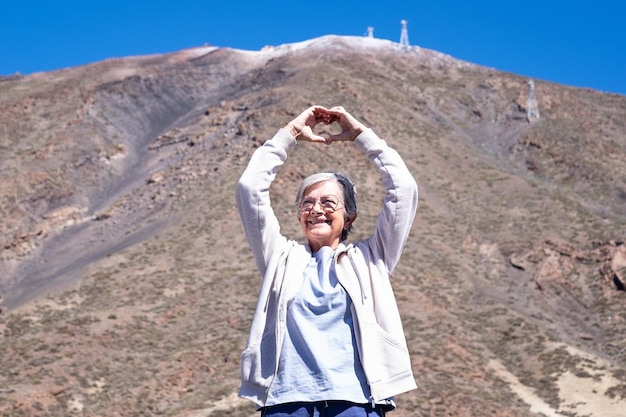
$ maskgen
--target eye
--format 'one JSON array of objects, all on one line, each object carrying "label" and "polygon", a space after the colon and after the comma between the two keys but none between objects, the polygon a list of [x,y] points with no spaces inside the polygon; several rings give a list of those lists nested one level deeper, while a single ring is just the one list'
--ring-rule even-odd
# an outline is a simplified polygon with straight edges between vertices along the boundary
[{"label": "eye", "polygon": [[335,209],[336,208],[338,204],[338,200],[333,196],[325,196],[320,199],[321,201],[321,205],[325,208]]},{"label": "eye", "polygon": [[315,204],[315,200],[311,198],[304,198],[300,203],[300,209],[304,210],[308,210],[312,208]]}]

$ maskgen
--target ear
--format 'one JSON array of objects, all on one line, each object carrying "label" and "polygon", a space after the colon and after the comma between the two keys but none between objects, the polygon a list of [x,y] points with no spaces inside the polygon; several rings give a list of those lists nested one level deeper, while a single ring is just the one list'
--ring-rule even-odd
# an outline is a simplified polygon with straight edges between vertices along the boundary
[{"label": "ear", "polygon": [[356,214],[353,216],[345,216],[344,222],[344,226],[343,228],[344,230],[348,230],[352,225],[355,220],[356,220],[357,216]]}]

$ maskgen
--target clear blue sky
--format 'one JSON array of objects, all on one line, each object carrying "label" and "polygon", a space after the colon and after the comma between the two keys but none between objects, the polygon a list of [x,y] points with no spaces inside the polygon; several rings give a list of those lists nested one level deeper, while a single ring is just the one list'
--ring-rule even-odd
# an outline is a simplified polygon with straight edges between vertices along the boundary
[{"label": "clear blue sky", "polygon": [[329,34],[366,36],[368,26],[374,27],[374,37],[400,41],[401,19],[407,19],[410,44],[441,52],[463,60],[532,78],[626,95],[626,0],[567,1],[547,0],[505,1],[501,0],[361,1],[346,0],[332,1],[267,0],[263,1],[211,0],[200,1],[184,0],[140,0],[62,1],[0,0],[0,75],[25,74],[81,65],[115,57],[171,52],[205,44],[249,50],[259,50],[264,46],[298,42]]}]

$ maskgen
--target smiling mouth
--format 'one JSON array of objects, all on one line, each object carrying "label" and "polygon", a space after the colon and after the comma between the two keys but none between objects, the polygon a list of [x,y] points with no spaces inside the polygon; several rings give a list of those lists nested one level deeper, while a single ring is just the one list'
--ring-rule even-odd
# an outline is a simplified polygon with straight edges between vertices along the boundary
[{"label": "smiling mouth", "polygon": [[309,220],[308,223],[312,225],[321,224],[329,224],[331,223],[330,220]]}]

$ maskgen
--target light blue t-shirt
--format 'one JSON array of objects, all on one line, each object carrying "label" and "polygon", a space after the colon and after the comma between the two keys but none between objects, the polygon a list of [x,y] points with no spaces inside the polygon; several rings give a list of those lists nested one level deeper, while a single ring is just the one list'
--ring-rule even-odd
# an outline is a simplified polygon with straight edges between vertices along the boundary
[{"label": "light blue t-shirt", "polygon": [[359,359],[354,336],[350,299],[336,278],[333,261],[334,251],[329,247],[324,247],[313,254],[304,274],[304,278],[302,287],[290,304],[287,313],[286,333],[280,356],[278,370],[270,388],[266,405],[273,405],[291,402],[302,402],[332,400],[340,400],[358,403],[368,403],[370,396],[369,388]]}]

